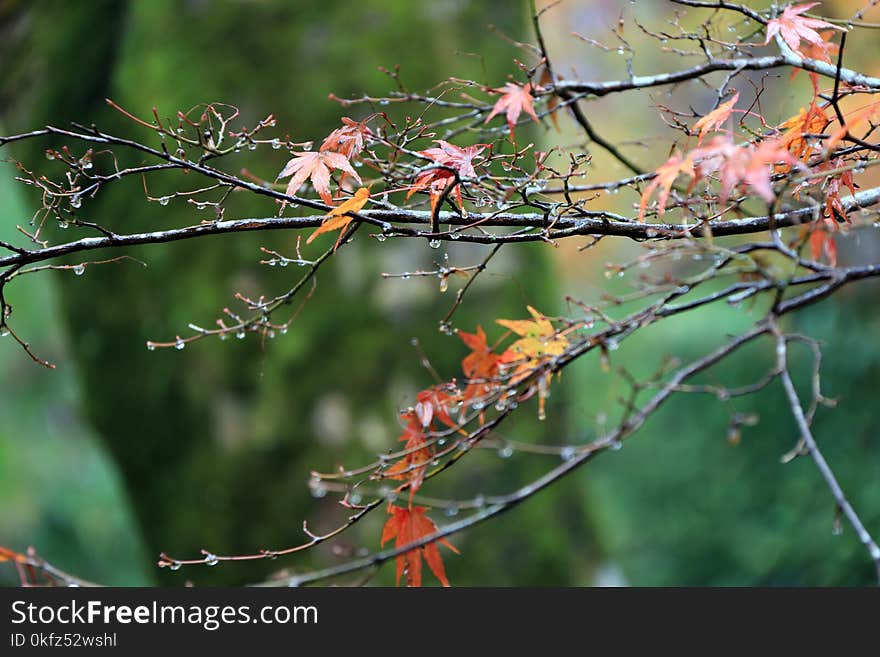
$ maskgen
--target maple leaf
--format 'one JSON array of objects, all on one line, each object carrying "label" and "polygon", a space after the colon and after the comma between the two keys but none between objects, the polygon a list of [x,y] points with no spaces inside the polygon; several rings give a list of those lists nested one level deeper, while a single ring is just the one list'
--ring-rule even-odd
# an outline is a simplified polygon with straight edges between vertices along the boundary
[{"label": "maple leaf", "polygon": [[648,202],[655,189],[661,189],[658,199],[658,216],[662,216],[665,211],[665,206],[671,191],[672,186],[680,174],[695,178],[694,164],[691,155],[684,157],[676,150],[665,163],[656,169],[656,175],[646,187],[641,196],[640,203],[639,222],[643,221]]},{"label": "maple leaf", "polygon": [[[495,322],[521,336],[500,357],[499,364],[513,366],[510,384],[515,384],[529,376],[538,367],[552,358],[563,354],[570,343],[564,336],[558,335],[549,319],[531,306],[526,306],[534,320],[513,320],[499,319]],[[545,418],[545,401],[553,374],[549,372],[540,377],[537,383],[539,394],[539,419]]]},{"label": "maple leaf", "polygon": [[697,168],[697,178],[715,173],[719,174],[721,189],[721,202],[725,203],[735,188],[748,186],[769,204],[775,199],[771,178],[773,165],[803,166],[777,139],[767,139],[756,145],[750,143],[740,146],[736,145],[729,137],[715,137],[708,146],[696,149],[691,154]]},{"label": "maple leaf", "polygon": [[410,496],[414,494],[422,484],[429,464],[433,455],[423,432],[424,428],[418,415],[413,411],[408,411],[401,414],[406,421],[403,433],[398,440],[405,443],[404,449],[407,454],[383,472],[384,476],[391,479],[401,480],[408,479],[410,484]]},{"label": "maple leaf", "polygon": [[833,267],[837,265],[837,249],[835,240],[831,232],[837,229],[835,222],[827,218],[821,218],[812,228],[809,239],[811,255],[812,259],[818,261],[823,255],[828,263]]},{"label": "maple leaf", "polygon": [[[836,55],[839,51],[839,45],[828,42],[834,33],[830,29],[819,33],[823,43],[819,45],[809,42],[805,42],[801,47],[801,51],[804,57],[811,59],[816,59],[828,61],[832,55]],[[794,66],[789,76],[790,81],[795,79],[797,75],[804,70]],[[813,82],[814,86],[818,83],[818,74],[812,71],[806,71]]]},{"label": "maple leaf", "polygon": [[473,334],[462,331],[458,331],[459,338],[473,351],[462,360],[462,370],[469,382],[462,396],[462,401],[465,405],[472,400],[490,394],[497,386],[494,380],[499,376],[500,355],[494,353],[488,345],[485,334],[481,326],[477,326],[477,332]]},{"label": "maple leaf", "polygon": [[531,83],[521,86],[508,81],[504,87],[493,89],[491,93],[498,93],[502,94],[494,106],[484,123],[488,123],[491,119],[502,112],[506,113],[506,120],[509,128],[511,140],[514,136],[514,128],[523,110],[538,124],[539,120],[535,112],[533,104],[534,99],[531,93],[532,87]]},{"label": "maple leaf", "polygon": [[370,194],[368,188],[360,187],[352,197],[331,210],[325,217],[326,219],[319,228],[312,233],[307,240],[307,244],[310,243],[320,234],[336,230],[340,231],[334,247],[334,253],[348,226],[354,218],[348,213],[355,213],[360,211],[369,199]]},{"label": "maple leaf", "polygon": [[[381,543],[382,548],[390,539],[395,539],[395,548],[400,548],[438,531],[433,521],[425,515],[426,507],[411,506],[407,508],[389,505],[388,509],[390,516],[383,528]],[[401,574],[406,574],[407,585],[413,587],[422,586],[421,561],[423,557],[434,575],[445,588],[449,586],[442,560],[436,543],[441,543],[457,554],[458,550],[446,539],[441,538],[436,541],[396,556],[396,581],[399,586]]]},{"label": "maple leaf", "polygon": [[711,111],[694,124],[693,130],[701,130],[698,139],[698,144],[701,143],[706,134],[711,130],[718,130],[723,123],[728,119],[735,105],[739,98],[739,94],[737,91],[732,98],[728,101],[719,105],[716,109]]},{"label": "maple leaf", "polygon": [[828,125],[829,120],[824,110],[819,107],[814,100],[808,108],[800,108],[798,114],[789,118],[778,127],[784,131],[779,140],[781,146],[803,161],[805,161],[813,154],[814,148],[805,134],[821,134]]},{"label": "maple leaf", "polygon": [[27,563],[27,557],[6,547],[0,546],[0,562],[4,562],[9,561],[17,563]]},{"label": "maple leaf", "polygon": [[[473,178],[478,177],[474,168],[474,161],[489,144],[478,144],[462,148],[449,143],[443,140],[437,140],[439,147],[430,148],[419,152],[437,163],[455,170],[460,178]],[[407,194],[407,198],[411,197],[415,192],[428,188],[431,200],[432,211],[448,186],[454,184],[449,193],[454,194],[460,208],[462,204],[460,185],[455,182],[455,175],[447,169],[431,169],[419,175]]]},{"label": "maple leaf", "polygon": [[321,144],[320,151],[331,151],[340,153],[350,160],[357,156],[363,150],[366,140],[374,135],[365,122],[357,122],[347,117],[342,117],[343,126],[332,131]]},{"label": "maple leaf", "polygon": [[457,390],[448,384],[441,384],[418,393],[414,410],[421,422],[423,427],[428,427],[434,417],[450,427],[458,427],[457,423],[450,417],[448,409],[455,406],[460,400],[460,396]]},{"label": "maple leaf", "polygon": [[293,151],[294,156],[285,166],[277,179],[292,176],[286,188],[286,195],[295,195],[306,179],[310,179],[316,191],[327,205],[333,205],[329,186],[331,171],[337,169],[351,176],[360,183],[361,179],[357,173],[352,167],[347,157],[343,154],[329,151],[309,152],[299,152]]},{"label": "maple leaf", "polygon": [[828,28],[832,30],[847,31],[843,28],[832,24],[826,21],[801,16],[804,12],[822,3],[815,2],[796,5],[791,5],[785,8],[780,17],[769,20],[767,24],[767,35],[764,45],[768,44],[776,35],[781,36],[782,40],[797,54],[802,57],[809,57],[800,47],[801,40],[805,41],[813,46],[810,50],[810,55],[815,56],[825,61],[830,61],[830,46],[816,30],[816,28]]}]

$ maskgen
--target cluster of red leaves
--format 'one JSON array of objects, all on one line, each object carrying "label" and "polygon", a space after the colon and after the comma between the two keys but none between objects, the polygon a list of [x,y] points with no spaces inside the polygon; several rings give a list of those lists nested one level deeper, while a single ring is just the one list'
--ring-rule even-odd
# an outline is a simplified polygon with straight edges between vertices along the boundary
[{"label": "cluster of red leaves", "polygon": [[344,176],[349,175],[360,184],[361,180],[349,161],[362,151],[366,139],[373,135],[364,122],[359,123],[347,118],[342,118],[343,126],[335,130],[325,139],[318,152],[302,151],[292,151],[294,157],[290,159],[278,176],[279,179],[292,175],[286,189],[287,195],[295,195],[305,181],[309,179],[324,203],[332,206],[333,202],[330,187],[331,171],[340,170]]},{"label": "cluster of red leaves", "polygon": [[[399,548],[437,532],[437,528],[426,515],[427,508],[413,506],[413,495],[423,484],[430,464],[435,456],[435,438],[439,423],[441,430],[463,432],[464,413],[468,407],[481,408],[486,400],[501,390],[503,385],[516,385],[526,379],[549,360],[564,353],[569,344],[568,339],[556,331],[548,318],[529,305],[530,320],[514,320],[500,319],[496,322],[520,337],[501,353],[497,353],[489,345],[482,327],[478,327],[476,333],[457,332],[471,352],[460,362],[467,383],[463,391],[453,383],[437,385],[417,393],[415,406],[400,413],[405,427],[399,441],[404,443],[403,455],[382,473],[381,477],[403,481],[398,490],[409,489],[410,496],[407,506],[388,505],[389,516],[383,531],[382,544],[396,537],[395,547]],[[445,586],[449,586],[436,544],[432,542],[397,556],[397,580],[405,573],[408,586],[421,585],[421,561],[423,557],[436,577]],[[546,373],[519,398],[527,400],[537,389],[539,396],[539,417],[544,417],[547,392],[552,374]],[[453,417],[453,410],[461,408],[458,418]],[[443,544],[455,550],[448,542],[440,540]],[[478,419],[483,422],[482,411]]]},{"label": "cluster of red leaves", "polygon": [[700,180],[709,176],[716,176],[720,184],[720,199],[723,204],[729,199],[735,189],[749,188],[769,204],[776,198],[771,182],[775,166],[799,166],[799,161],[788,150],[779,139],[769,138],[756,143],[736,144],[731,136],[715,136],[707,145],[693,149],[684,157],[678,151],[656,170],[656,175],[646,187],[641,197],[639,219],[643,221],[648,202],[655,190],[660,189],[658,215],[662,217],[672,187],[679,175],[691,178],[688,191]]},{"label": "cluster of red leaves", "polygon": [[462,203],[460,180],[464,178],[476,178],[477,174],[474,168],[474,160],[478,158],[489,144],[478,144],[461,148],[443,140],[437,140],[439,147],[422,150],[420,154],[434,161],[439,167],[428,169],[419,175],[410,189],[407,198],[411,197],[416,192],[427,188],[431,199],[432,212],[437,203],[444,194],[453,194],[460,208]]}]

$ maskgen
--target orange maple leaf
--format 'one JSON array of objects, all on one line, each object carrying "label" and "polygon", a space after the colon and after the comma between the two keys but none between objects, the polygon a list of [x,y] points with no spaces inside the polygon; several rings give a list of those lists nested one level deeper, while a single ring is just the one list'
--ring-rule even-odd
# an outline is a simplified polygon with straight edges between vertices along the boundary
[{"label": "orange maple leaf", "polygon": [[343,126],[332,131],[321,144],[320,151],[331,151],[340,153],[350,160],[357,156],[364,148],[365,140],[373,136],[372,132],[365,122],[357,122],[347,117],[342,117]]},{"label": "orange maple leaf", "polygon": [[531,93],[532,87],[531,83],[521,86],[508,81],[504,87],[490,90],[494,93],[502,94],[487,117],[483,124],[488,123],[491,119],[504,111],[512,140],[514,136],[514,128],[522,112],[525,111],[537,124],[539,120],[535,112],[533,104],[534,99]]},{"label": "orange maple leaf", "polygon": [[486,336],[481,326],[478,326],[475,334],[459,331],[458,334],[467,347],[473,351],[462,360],[462,370],[468,380],[468,384],[462,396],[462,401],[465,405],[472,400],[481,398],[491,393],[498,385],[495,381],[499,374],[500,355],[494,353],[487,343]]},{"label": "orange maple leaf", "polygon": [[310,243],[320,234],[336,230],[340,231],[334,247],[334,253],[348,226],[354,218],[348,213],[358,213],[370,198],[369,188],[361,187],[356,192],[353,197],[347,200],[327,213],[325,218],[330,220],[324,221],[321,226],[312,233],[307,240],[307,244]]},{"label": "orange maple leaf", "polygon": [[27,563],[27,557],[22,554],[0,545],[0,562],[11,561],[17,563]]},{"label": "orange maple leaf", "polygon": [[828,28],[832,30],[847,31],[824,20],[808,18],[800,15],[821,3],[815,2],[797,5],[791,5],[785,8],[779,18],[769,20],[767,24],[767,34],[764,46],[777,35],[781,36],[782,40],[797,54],[802,57],[809,57],[799,46],[802,40],[812,44],[809,55],[830,62],[830,46],[816,30],[816,28]]},{"label": "orange maple leaf", "polygon": [[[437,163],[455,170],[461,178],[476,178],[477,174],[474,168],[474,161],[489,144],[478,144],[462,148],[449,143],[443,140],[437,140],[439,147],[424,150],[419,152]],[[462,204],[460,185],[455,180],[455,174],[447,169],[437,169],[427,170],[418,176],[407,195],[407,199],[417,191],[428,188],[430,194],[432,211],[448,186],[454,184],[449,193],[454,194],[460,208]]]},{"label": "orange maple leaf", "polygon": [[694,124],[693,130],[701,130],[698,139],[698,144],[701,143],[706,134],[711,130],[718,130],[723,123],[728,119],[735,105],[739,98],[739,94],[737,91],[732,98],[728,101],[719,105],[716,109],[708,113]]},{"label": "orange maple leaf", "polygon": [[[417,506],[406,508],[389,505],[388,510],[391,515],[384,526],[380,546],[395,537],[395,548],[400,548],[438,531],[437,527],[432,520],[425,515],[426,508]],[[458,551],[447,539],[441,538],[435,541],[396,556],[396,581],[399,586],[401,575],[405,573],[407,585],[413,587],[421,587],[421,559],[424,558],[432,572],[444,587],[450,586],[436,542],[442,543],[458,555]]]},{"label": "orange maple leaf", "polygon": [[383,472],[383,476],[390,479],[401,480],[408,480],[410,485],[410,497],[416,492],[423,482],[429,464],[432,458],[433,454],[423,433],[424,429],[418,416],[413,410],[402,413],[402,417],[406,422],[403,433],[398,440],[405,443],[404,449],[406,454]]},{"label": "orange maple leaf", "polygon": [[837,249],[835,240],[831,232],[837,229],[835,222],[827,218],[822,218],[812,227],[809,240],[812,259],[817,261],[824,256],[825,260],[833,267],[837,265]]},{"label": "orange maple leaf", "polygon": [[661,189],[658,199],[658,216],[662,216],[665,211],[665,206],[671,191],[672,186],[679,175],[682,174],[696,179],[693,160],[690,154],[684,158],[679,151],[675,151],[666,162],[656,169],[656,175],[646,187],[643,192],[640,201],[639,222],[643,221],[648,202],[655,189]]},{"label": "orange maple leaf", "polygon": [[337,169],[351,176],[360,183],[361,179],[357,173],[352,167],[347,157],[343,154],[329,151],[309,152],[293,152],[294,157],[285,166],[282,172],[278,175],[278,179],[293,175],[287,186],[285,194],[294,195],[306,180],[310,179],[316,191],[327,205],[333,205],[329,186],[331,171]]},{"label": "orange maple leaf", "polygon": [[781,146],[803,161],[807,160],[813,154],[814,148],[805,134],[821,134],[830,122],[824,110],[813,101],[808,108],[800,108],[798,114],[789,118],[778,127],[784,131],[779,140]]}]

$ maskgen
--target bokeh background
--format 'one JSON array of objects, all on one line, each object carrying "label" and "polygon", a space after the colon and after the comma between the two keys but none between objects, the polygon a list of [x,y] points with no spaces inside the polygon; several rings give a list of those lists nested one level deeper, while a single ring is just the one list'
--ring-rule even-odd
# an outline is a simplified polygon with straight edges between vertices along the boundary
[{"label": "bokeh background", "polygon": [[[290,252],[292,236],[265,232],[130,250],[149,267],[124,263],[21,278],[9,290],[16,328],[59,368],[51,372],[34,365],[10,340],[0,340],[0,543],[21,550],[31,545],[60,568],[109,585],[243,584],[284,569],[295,572],[336,563],[378,543],[382,518],[369,519],[329,547],[281,561],[168,571],[154,567],[159,551],[194,557],[202,547],[227,555],[300,543],[303,518],[316,532],[334,527],[342,516],[331,496],[314,500],[306,484],[310,470],[357,465],[397,442],[397,409],[431,381],[409,339],[416,336],[438,372],[453,375],[464,352],[458,340],[436,330],[453,299],[431,280],[382,280],[379,274],[429,266],[438,253],[409,242],[357,241],[321,273],[317,291],[289,332],[273,341],[200,341],[183,350],[147,352],[144,340],[172,338],[190,322],[210,324],[237,291],[253,296],[282,290],[295,273],[259,265],[259,246]],[[516,41],[531,39],[526,2],[443,0],[418,5],[390,0],[340,1],[0,1],[0,124],[6,133],[78,119],[121,134],[137,130],[103,103],[106,96],[144,115],[154,106],[167,115],[209,100],[236,104],[250,125],[272,111],[294,139],[320,139],[349,112],[326,97],[385,93],[393,84],[377,67],[399,64],[407,86],[421,90],[454,75],[498,87],[515,69]],[[760,397],[737,401],[734,409],[761,417],[735,447],[725,438],[731,405],[700,397],[677,398],[619,452],[609,454],[502,518],[455,538],[463,556],[445,560],[454,585],[830,585],[871,583],[872,568],[852,532],[834,533],[834,505],[810,462],[802,458],[784,466],[779,457],[793,446],[796,435],[781,394],[775,388]],[[800,315],[796,327],[825,341],[825,392],[841,403],[818,414],[815,433],[868,527],[880,533],[880,447],[873,408],[880,352],[874,343],[877,287],[864,283]],[[607,283],[604,264],[632,253],[628,244],[585,252],[536,245],[506,250],[457,316],[461,329],[521,315],[526,302],[550,313],[565,312],[564,294],[594,301]],[[666,4],[567,0],[544,15],[557,70],[592,78],[624,76],[624,61],[608,31],[623,11],[660,25],[671,11]],[[622,382],[587,358],[556,384],[546,423],[525,413],[506,433],[517,440],[559,443],[590,440],[611,419]],[[724,308],[661,324],[615,351],[613,362],[647,374],[666,353],[696,356],[755,319],[748,308]],[[137,180],[83,202],[84,216],[120,230],[136,231],[190,223],[203,217],[188,204],[148,205]],[[521,453],[505,459],[488,449],[453,470],[430,492],[466,495],[509,491],[553,464]],[[625,141],[662,130],[654,104],[671,100],[664,89],[643,97],[609,98],[584,106],[604,135]],[[36,206],[7,163],[0,163],[0,239],[20,242],[15,226],[28,222]],[[809,99],[806,77],[792,83],[782,74],[768,79],[762,107],[769,123],[783,120]],[[721,381],[747,382],[768,368],[772,354],[762,346],[713,374]],[[870,32],[851,36],[846,64],[876,75],[880,46]],[[233,165],[272,175],[284,164],[284,153],[262,149],[241,154]],[[647,49],[630,20],[636,71],[655,71],[681,63]],[[865,232],[840,241],[843,262],[877,257],[877,238]],[[629,144],[627,152],[649,169],[663,160],[669,139]],[[575,130],[535,126],[527,134],[539,144],[579,141]],[[234,197],[226,216],[268,215],[271,203]],[[44,168],[47,142],[17,144],[11,155]],[[677,90],[703,111],[711,106],[711,92],[696,86]],[[860,3],[840,1],[823,4],[826,15],[848,17]],[[597,180],[624,173],[595,150]],[[453,262],[475,263],[481,251],[454,244]],[[187,185],[179,179],[150,181],[152,196]],[[635,193],[596,202],[631,211]],[[601,40],[607,51],[570,36],[572,30]],[[393,568],[385,568],[373,582],[393,584]],[[0,584],[15,584],[14,571],[0,570]]]}]

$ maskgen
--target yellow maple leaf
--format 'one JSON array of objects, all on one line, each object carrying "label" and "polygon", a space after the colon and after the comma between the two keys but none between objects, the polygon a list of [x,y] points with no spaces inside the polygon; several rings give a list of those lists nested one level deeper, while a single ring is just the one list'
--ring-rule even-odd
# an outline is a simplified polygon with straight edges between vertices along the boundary
[{"label": "yellow maple leaf", "polygon": [[[502,364],[510,364],[513,368],[510,383],[515,384],[529,376],[537,368],[551,358],[562,355],[570,344],[566,337],[557,333],[549,319],[530,305],[526,307],[534,320],[513,320],[499,319],[495,322],[521,336],[502,355],[499,361]],[[545,402],[553,372],[547,372],[538,380],[539,404],[539,418],[543,419],[545,415]]]},{"label": "yellow maple leaf", "polygon": [[347,227],[354,218],[349,214],[359,212],[369,199],[370,193],[368,188],[362,187],[357,190],[354,196],[333,209],[326,215],[324,223],[316,230],[311,234],[307,240],[307,244],[312,242],[318,235],[335,230],[341,231],[334,246],[335,251]]}]

